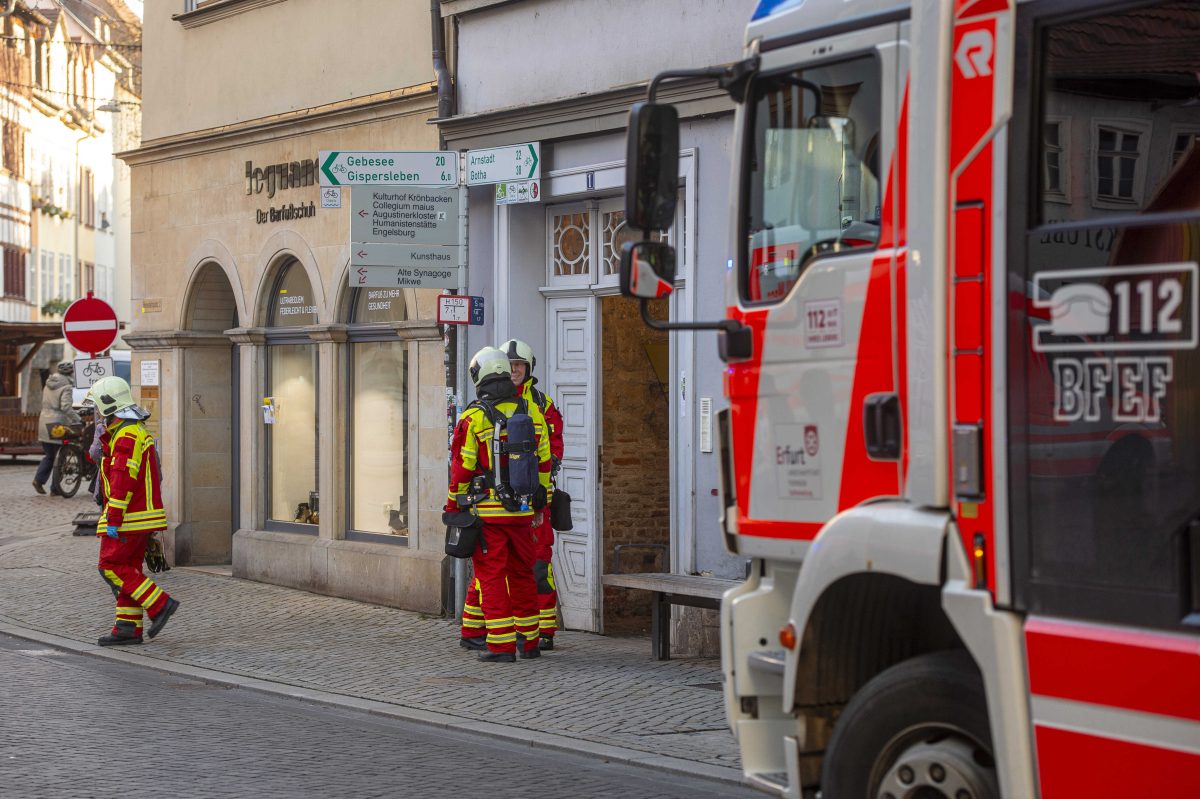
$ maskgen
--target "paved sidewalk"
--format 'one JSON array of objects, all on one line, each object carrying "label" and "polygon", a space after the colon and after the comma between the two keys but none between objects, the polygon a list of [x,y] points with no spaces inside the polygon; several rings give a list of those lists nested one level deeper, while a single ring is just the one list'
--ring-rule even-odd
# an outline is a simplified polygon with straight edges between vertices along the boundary
[{"label": "paved sidewalk", "polygon": [[[567,632],[558,634],[559,648],[538,660],[486,665],[457,645],[457,626],[450,620],[247,581],[191,569],[176,569],[155,578],[184,604],[163,635],[140,647],[121,648],[120,654],[163,670],[205,670],[328,694],[372,703],[415,718],[431,715],[483,726],[492,733],[520,740],[539,736],[555,746],[605,754],[611,747],[650,757],[676,759],[667,766],[678,771],[692,763],[696,772],[731,781],[740,778],[740,761],[724,718],[719,661],[711,659],[650,660],[648,640]],[[71,640],[102,654],[94,640],[111,625],[112,599],[95,570],[97,543],[93,537],[71,537],[69,522],[78,511],[95,507],[88,498],[69,500],[34,495],[30,483],[34,465],[0,465],[0,627]]]}]

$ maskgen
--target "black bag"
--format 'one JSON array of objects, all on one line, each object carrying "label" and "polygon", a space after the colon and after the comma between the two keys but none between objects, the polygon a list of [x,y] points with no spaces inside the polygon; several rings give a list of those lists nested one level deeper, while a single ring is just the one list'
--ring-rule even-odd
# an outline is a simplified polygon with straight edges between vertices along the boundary
[{"label": "black bag", "polygon": [[550,515],[551,526],[555,531],[566,532],[573,529],[571,513],[571,496],[566,492],[559,489],[554,489]]},{"label": "black bag", "polygon": [[457,558],[471,558],[481,537],[482,523],[480,518],[474,514],[467,511],[450,512],[446,510],[441,517],[446,528],[445,554]]}]

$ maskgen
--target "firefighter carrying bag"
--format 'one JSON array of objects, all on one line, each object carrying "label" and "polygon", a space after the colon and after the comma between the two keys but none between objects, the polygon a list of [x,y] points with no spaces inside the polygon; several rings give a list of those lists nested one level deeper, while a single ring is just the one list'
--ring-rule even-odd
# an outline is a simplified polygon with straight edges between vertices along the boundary
[{"label": "firefighter carrying bag", "polygon": [[554,489],[550,512],[551,527],[556,531],[565,532],[573,530],[570,504],[572,499],[567,492],[559,489]]},{"label": "firefighter carrying bag", "polygon": [[442,516],[443,522],[446,526],[446,533],[445,554],[457,558],[470,558],[474,552],[481,535],[482,521],[478,516],[468,511],[461,511],[455,512],[445,511]]}]

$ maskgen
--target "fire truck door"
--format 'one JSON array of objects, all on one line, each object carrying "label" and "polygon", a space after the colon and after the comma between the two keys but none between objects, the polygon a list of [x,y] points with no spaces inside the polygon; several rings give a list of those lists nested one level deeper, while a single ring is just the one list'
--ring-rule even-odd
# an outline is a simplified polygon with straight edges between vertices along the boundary
[{"label": "fire truck door", "polygon": [[[906,60],[896,24],[890,24],[764,54],[762,71],[751,87],[742,134],[745,177],[738,280],[739,314],[754,329],[755,351],[750,362],[731,365],[729,383],[739,531],[742,536],[810,540],[836,512],[870,497],[900,493],[900,437],[896,371],[899,192],[896,185],[901,71]],[[864,424],[872,410],[896,446],[869,451]]]},{"label": "fire truck door", "polygon": [[1132,7],[1095,4],[1064,19],[1057,4],[1033,3],[1019,7],[1014,132],[1010,146],[1013,221],[1009,229],[1009,464],[1014,605],[1027,612],[1026,653],[1039,781],[1043,799],[1108,795],[1195,797],[1200,779],[1200,401],[1200,54],[1193,42],[1200,29],[1200,4],[1170,2]]}]

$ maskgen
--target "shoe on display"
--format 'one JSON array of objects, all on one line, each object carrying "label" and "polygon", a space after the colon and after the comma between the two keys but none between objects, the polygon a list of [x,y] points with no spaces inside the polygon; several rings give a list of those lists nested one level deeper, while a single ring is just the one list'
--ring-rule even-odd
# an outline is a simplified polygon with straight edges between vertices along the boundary
[{"label": "shoe on display", "polygon": [[147,633],[150,638],[154,638],[162,629],[170,617],[178,608],[181,603],[173,598],[169,598],[166,604],[162,610],[152,621]]}]

